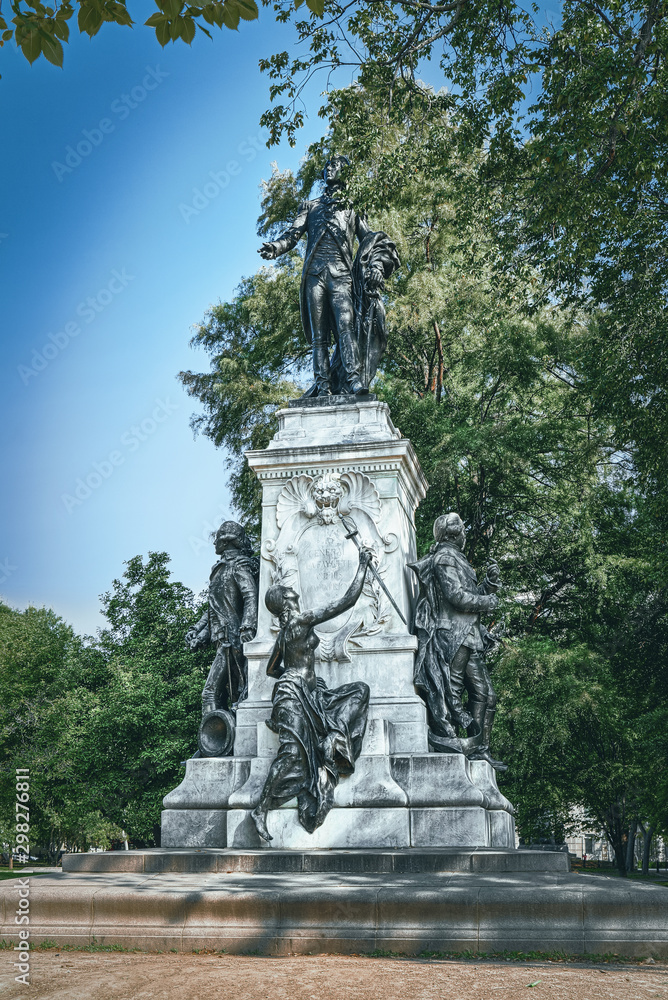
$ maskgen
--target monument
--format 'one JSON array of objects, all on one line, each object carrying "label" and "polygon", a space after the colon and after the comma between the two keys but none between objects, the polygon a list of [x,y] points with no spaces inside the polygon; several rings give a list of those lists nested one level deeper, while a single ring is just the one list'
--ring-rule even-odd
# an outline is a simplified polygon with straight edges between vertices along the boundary
[{"label": "monument", "polygon": [[[252,553],[241,525],[226,521],[218,532],[206,612],[186,637],[192,649],[215,644],[215,656],[203,692],[199,748],[187,762],[183,781],[164,798],[161,848],[65,855],[62,875],[41,875],[32,889],[31,940],[178,950],[222,949],[231,953],[398,952],[532,950],[668,955],[665,889],[570,875],[566,853],[515,849],[514,809],[497,788],[496,773],[506,768],[492,750],[496,698],[485,660],[497,633],[486,628],[497,607],[501,576],[496,562],[489,562],[481,583],[464,555],[465,527],[454,511],[435,519],[432,551],[417,560],[414,518],[428,487],[411,444],[393,425],[388,407],[367,391],[386,344],[382,284],[399,261],[389,236],[373,232],[340,195],[342,158],[334,158],[325,169],[326,194],[303,205],[291,229],[261,251],[270,260],[308,234],[300,301],[305,332],[313,344],[314,385],[276,414],[278,429],[266,448],[246,453],[263,492],[260,558]],[[5,887],[3,934],[13,942],[15,901]]]},{"label": "monument", "polygon": [[[386,344],[382,283],[400,263],[393,241],[383,232],[374,232],[341,196],[346,157],[334,157],[324,166],[325,193],[303,204],[292,226],[279,238],[262,246],[260,254],[270,260],[294,247],[305,233],[307,240],[300,295],[303,330],[313,349],[314,385],[277,414],[278,430],[266,449],[248,452],[247,461],[262,485],[262,526],[258,596],[240,525],[223,524],[216,543],[221,559],[212,572],[208,616],[187,637],[192,647],[200,644],[200,636],[222,637],[206,623],[226,592],[225,632],[203,694],[205,716],[199,734],[200,752],[186,762],[185,780],[164,798],[162,848],[396,848],[477,847],[515,849],[514,809],[497,788],[495,770],[506,766],[492,757],[488,744],[495,703],[484,656],[491,641],[479,614],[495,609],[500,576],[494,563],[480,588],[463,552],[464,529],[456,514],[437,520],[435,552],[416,563],[415,510],[428,489],[411,444],[392,424],[388,407],[368,392]],[[229,674],[227,703],[212,694]]]}]

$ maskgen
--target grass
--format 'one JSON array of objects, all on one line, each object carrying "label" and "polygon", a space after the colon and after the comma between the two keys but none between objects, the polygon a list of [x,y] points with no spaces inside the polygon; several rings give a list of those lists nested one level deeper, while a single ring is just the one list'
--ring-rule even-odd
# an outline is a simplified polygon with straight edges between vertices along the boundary
[{"label": "grass", "polygon": [[[436,951],[423,951],[417,954],[380,950],[376,950],[369,952],[355,952],[354,956],[372,959],[376,958],[441,960],[471,962],[498,962],[533,963],[537,962],[603,964],[642,964],[649,956],[634,957],[611,953],[598,954],[594,953],[575,954],[557,951],[543,952],[538,951],[522,952],[518,951],[480,952],[465,950],[456,952]],[[163,951],[152,952],[146,949],[125,947],[119,944],[101,944],[94,937],[90,944],[84,945],[59,944],[51,939],[45,939],[36,947],[40,951],[77,952],[111,952],[153,954],[163,954]],[[220,955],[229,954],[223,949],[195,949],[190,953],[200,955]],[[2,939],[0,943],[0,950],[8,950],[13,948],[15,942]],[[246,955],[260,956],[258,949],[242,953]],[[178,949],[170,948],[169,953],[178,954]]]},{"label": "grass", "polygon": [[457,952],[423,951],[413,956],[404,953],[380,950],[366,953],[358,953],[361,957],[376,958],[395,958],[400,959],[415,958],[456,961],[522,962],[531,963],[538,961],[555,963],[618,964],[643,964],[649,956],[634,957],[621,955],[617,953],[586,953],[548,952],[533,951],[527,952],[512,951],[490,952],[477,952],[469,949]]}]

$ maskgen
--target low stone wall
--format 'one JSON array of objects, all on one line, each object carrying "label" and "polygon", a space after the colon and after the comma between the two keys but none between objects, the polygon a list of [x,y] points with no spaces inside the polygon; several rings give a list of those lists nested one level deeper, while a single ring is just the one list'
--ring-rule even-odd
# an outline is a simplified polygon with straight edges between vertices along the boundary
[{"label": "low stone wall", "polygon": [[[216,949],[232,953],[288,954],[370,952],[380,950],[416,955],[424,951],[530,951],[668,957],[668,893],[665,888],[604,877],[573,875],[432,873],[428,875],[380,875],[294,874],[278,876],[231,874],[180,875],[64,874],[33,877],[30,887],[31,943],[49,939],[62,945],[113,944],[150,950]],[[0,938],[15,941],[16,887],[7,881],[0,886]]]}]

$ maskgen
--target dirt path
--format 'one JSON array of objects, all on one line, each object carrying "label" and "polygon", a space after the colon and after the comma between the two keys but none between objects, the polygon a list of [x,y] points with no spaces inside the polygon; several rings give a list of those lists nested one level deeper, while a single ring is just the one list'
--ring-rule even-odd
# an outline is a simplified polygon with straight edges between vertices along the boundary
[{"label": "dirt path", "polygon": [[595,967],[542,963],[464,963],[411,959],[371,959],[351,956],[305,956],[279,959],[243,956],[59,953],[36,953],[32,956],[30,988],[14,982],[11,952],[0,952],[0,999],[7,1000],[24,997],[36,1000],[249,1000],[520,1000],[640,1000],[655,997],[668,997],[668,968],[662,965],[643,967]]}]

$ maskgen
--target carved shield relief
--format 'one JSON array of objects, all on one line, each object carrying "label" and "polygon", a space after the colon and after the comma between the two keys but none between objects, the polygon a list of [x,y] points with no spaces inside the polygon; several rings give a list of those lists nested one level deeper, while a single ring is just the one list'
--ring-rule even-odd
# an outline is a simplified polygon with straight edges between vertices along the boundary
[{"label": "carved shield relief", "polygon": [[[381,501],[373,484],[367,476],[356,472],[327,472],[319,476],[298,475],[285,485],[277,501],[276,515],[279,534],[276,540],[265,544],[262,555],[273,563],[272,582],[291,586],[299,593],[303,609],[320,608],[342,597],[352,581],[358,566],[358,548],[348,536],[340,515],[352,516],[357,526],[359,542],[375,550],[379,573],[383,572],[382,557],[392,546],[391,540],[381,538],[378,528],[381,512]],[[379,631],[388,614],[385,598],[376,581],[368,575],[361,597],[352,609],[319,626],[316,631],[321,640],[318,652],[321,660],[350,661],[347,645],[363,635]]]}]

